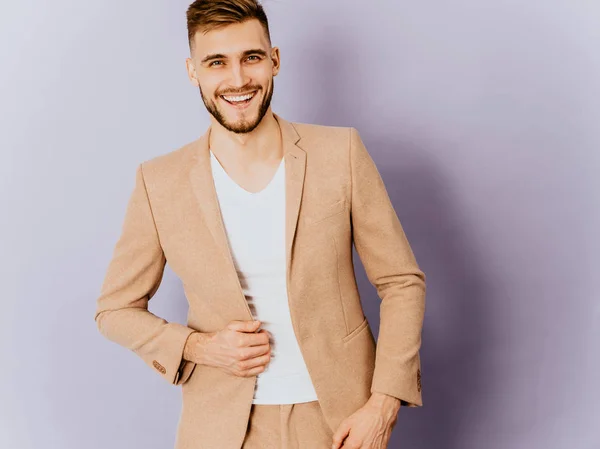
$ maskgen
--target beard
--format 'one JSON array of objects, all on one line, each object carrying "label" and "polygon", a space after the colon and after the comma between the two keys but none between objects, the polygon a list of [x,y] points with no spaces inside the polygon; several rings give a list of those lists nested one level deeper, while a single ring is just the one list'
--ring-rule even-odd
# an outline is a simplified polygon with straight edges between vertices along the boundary
[{"label": "beard", "polygon": [[[229,131],[239,134],[251,133],[260,123],[268,110],[270,106],[274,88],[274,82],[272,78],[271,84],[259,107],[258,114],[254,120],[241,119],[236,122],[231,122],[226,119],[219,109],[215,100],[207,100],[203,93],[201,87],[199,87],[201,97],[208,112],[216,119],[219,124]],[[262,90],[259,85],[257,87],[255,96]]]}]

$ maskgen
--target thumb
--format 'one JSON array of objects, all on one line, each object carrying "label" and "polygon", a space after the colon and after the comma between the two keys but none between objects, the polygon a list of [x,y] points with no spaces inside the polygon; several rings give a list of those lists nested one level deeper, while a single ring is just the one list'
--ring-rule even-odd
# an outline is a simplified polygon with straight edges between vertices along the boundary
[{"label": "thumb", "polygon": [[228,328],[234,330],[242,332],[255,332],[259,327],[261,323],[259,320],[254,321],[250,320],[233,320],[228,324]]}]

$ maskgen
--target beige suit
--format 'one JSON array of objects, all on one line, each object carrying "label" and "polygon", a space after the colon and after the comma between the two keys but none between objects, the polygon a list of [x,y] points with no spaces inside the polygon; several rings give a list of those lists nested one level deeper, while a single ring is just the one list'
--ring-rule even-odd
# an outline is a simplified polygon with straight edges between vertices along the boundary
[{"label": "beige suit", "polygon": [[[378,171],[355,128],[292,123],[274,115],[281,127],[286,176],[286,263],[289,305],[295,333],[325,417],[334,432],[342,420],[366,403],[372,391],[399,397],[405,407],[422,406],[419,353],[425,304],[425,275],[419,268]],[[239,282],[230,253],[213,182],[209,156],[209,128],[203,136],[177,150],[141,163],[138,167],[121,234],[116,246],[97,303],[96,322],[103,336],[137,353],[159,376],[182,389],[182,409],[177,430],[176,449],[240,449],[246,431],[256,377],[239,378],[219,369],[186,361],[181,358],[187,337],[195,330],[207,332],[222,330],[230,320],[253,320]],[[189,306],[187,325],[169,322],[148,311],[148,301],[158,290],[166,261],[182,281]],[[381,300],[379,336],[377,346],[362,308],[353,271],[352,250],[353,242],[369,277]]]}]

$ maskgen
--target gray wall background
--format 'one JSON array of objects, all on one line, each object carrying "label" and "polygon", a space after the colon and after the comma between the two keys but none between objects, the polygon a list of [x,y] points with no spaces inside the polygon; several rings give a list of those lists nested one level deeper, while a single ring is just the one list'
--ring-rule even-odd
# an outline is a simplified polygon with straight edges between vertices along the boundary
[{"label": "gray wall background", "polygon": [[[594,0],[423,0],[419,1],[265,0],[275,46],[281,47],[283,70],[276,79],[273,109],[290,120],[356,127],[380,169],[399,216],[429,281],[423,344],[423,409],[401,409],[389,448],[436,449],[594,449],[600,447],[600,308],[598,300],[600,113],[600,4]],[[129,352],[101,338],[93,320],[96,298],[118,234],[138,162],[177,148],[201,135],[209,121],[198,93],[187,81],[184,59],[188,56],[184,13],[189,1],[25,1],[0,3],[0,175],[3,297],[0,318],[0,448],[172,448],[180,405],[180,389],[168,385]],[[184,322],[187,306],[179,281],[169,269],[150,310],[168,319]],[[376,332],[379,300],[360,267],[356,268],[367,315]]]}]

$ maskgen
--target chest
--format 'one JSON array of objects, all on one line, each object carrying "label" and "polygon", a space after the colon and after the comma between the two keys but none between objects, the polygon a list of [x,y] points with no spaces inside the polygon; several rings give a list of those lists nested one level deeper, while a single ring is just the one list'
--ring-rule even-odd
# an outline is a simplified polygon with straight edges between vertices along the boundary
[{"label": "chest", "polygon": [[242,163],[238,161],[230,161],[225,158],[217,156],[210,150],[211,167],[215,183],[219,182],[222,184],[231,184],[232,188],[236,188],[249,194],[259,194],[265,190],[275,179],[277,175],[283,168],[284,162],[281,156],[271,161],[262,162]]}]

